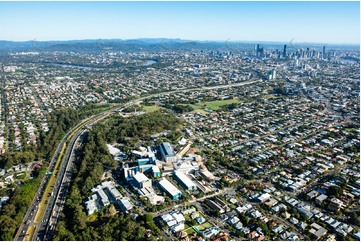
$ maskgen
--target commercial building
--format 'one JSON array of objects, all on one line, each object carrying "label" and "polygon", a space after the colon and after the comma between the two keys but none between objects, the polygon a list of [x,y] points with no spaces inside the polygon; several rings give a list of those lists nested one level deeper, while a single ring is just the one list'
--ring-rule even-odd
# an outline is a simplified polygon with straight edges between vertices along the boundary
[{"label": "commercial building", "polygon": [[106,206],[110,204],[108,196],[106,195],[102,188],[102,187],[97,186],[100,188],[98,188],[92,189],[93,192],[97,192],[96,193],[100,201],[100,203],[102,206]]},{"label": "commercial building", "polygon": [[202,169],[200,172],[200,173],[207,181],[212,182],[216,179],[215,178],[214,176],[210,171],[209,173],[208,169]]},{"label": "commercial building", "polygon": [[162,158],[165,162],[175,162],[177,159],[173,152],[173,151],[169,143],[167,142],[163,142],[160,146],[159,148]]},{"label": "commercial building", "polygon": [[113,183],[108,181],[109,182],[104,182],[99,185],[91,190],[93,193],[88,199],[89,200],[85,202],[85,206],[88,213],[88,215],[92,214],[97,211],[104,206],[106,206],[113,202],[114,202],[122,198],[122,196],[120,192],[115,188]]},{"label": "commercial building", "polygon": [[174,185],[167,180],[168,179],[163,178],[159,183],[160,187],[174,200],[181,198],[182,192],[177,189]]},{"label": "commercial building", "polygon": [[213,210],[220,212],[218,213],[223,213],[225,212],[224,209],[221,208],[218,204],[211,200],[206,200],[206,204]]},{"label": "commercial building", "polygon": [[193,174],[197,171],[199,170],[199,166],[197,162],[193,160],[196,160],[192,158],[181,158],[183,159],[176,161],[178,162],[173,163],[174,167],[175,170],[180,171],[186,174],[192,173]]},{"label": "commercial building", "polygon": [[112,182],[108,181],[106,182],[102,182],[101,186],[103,191],[105,192],[108,197],[111,201],[118,200],[122,197],[121,193],[119,192],[117,188],[115,188]]},{"label": "commercial building", "polygon": [[161,175],[159,167],[155,166],[152,167],[153,177],[160,177]]},{"label": "commercial building", "polygon": [[182,172],[178,171],[176,171],[174,175],[175,175],[176,180],[179,181],[180,185],[186,189],[187,190],[196,190],[197,188],[197,186],[193,183],[189,177]]},{"label": "commercial building", "polygon": [[94,194],[89,198],[89,200],[85,202],[86,210],[87,208],[88,215],[90,215],[97,211],[98,211],[97,200],[97,196],[98,195]]},{"label": "commercial building", "polygon": [[127,197],[125,197],[123,198],[118,201],[118,203],[123,212],[128,212],[129,210],[133,209],[134,205],[131,203],[129,198]]},{"label": "commercial building", "polygon": [[146,177],[143,173],[137,173],[133,176],[134,180],[134,183],[136,187],[141,189],[142,188],[151,187],[152,185],[152,184],[151,180]]}]

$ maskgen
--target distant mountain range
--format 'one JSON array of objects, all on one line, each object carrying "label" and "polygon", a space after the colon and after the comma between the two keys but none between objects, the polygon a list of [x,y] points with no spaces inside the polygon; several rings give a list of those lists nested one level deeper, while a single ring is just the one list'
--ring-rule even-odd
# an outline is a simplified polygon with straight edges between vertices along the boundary
[{"label": "distant mountain range", "polygon": [[[161,38],[151,39],[144,38],[140,39],[131,39],[127,40],[117,39],[99,39],[79,40],[57,41],[39,41],[35,40],[18,42],[19,41],[0,41],[0,49],[4,50],[33,51],[78,51],[82,50],[93,51],[97,51],[105,49],[121,50],[125,51],[138,50],[145,48],[154,49],[162,49],[205,48],[210,47],[211,43],[204,44],[199,41],[195,41],[176,39],[159,39]],[[212,44],[220,45],[215,43]]]},{"label": "distant mountain range", "polygon": [[[301,48],[310,47],[314,46],[318,48],[322,47],[323,44],[310,44],[304,43],[300,44],[294,43],[257,41],[233,41],[229,40],[221,41],[203,41],[185,40],[177,38],[173,39],[165,38],[141,38],[137,39],[130,39],[126,40],[118,39],[96,39],[78,40],[56,41],[37,41],[36,39],[28,41],[10,41],[0,40],[0,50],[11,51],[90,51],[101,51],[107,49],[122,51],[152,50],[155,51],[166,50],[197,49],[233,49],[248,50],[253,49],[255,44],[258,43],[263,46],[280,48],[285,44],[289,46],[294,45],[294,47]],[[339,47],[342,45],[331,45],[335,47]],[[331,44],[326,46],[330,48]]]}]

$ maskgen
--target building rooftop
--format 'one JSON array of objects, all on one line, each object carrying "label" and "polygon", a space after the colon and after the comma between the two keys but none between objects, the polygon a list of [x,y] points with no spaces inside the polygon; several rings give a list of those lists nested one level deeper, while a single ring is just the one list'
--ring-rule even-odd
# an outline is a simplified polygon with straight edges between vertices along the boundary
[{"label": "building rooftop", "polygon": [[163,142],[161,145],[162,148],[164,152],[165,156],[174,156],[172,149],[169,142]]},{"label": "building rooftop", "polygon": [[159,166],[153,166],[152,169],[153,172],[160,172],[159,168],[157,167]]},{"label": "building rooftop", "polygon": [[163,178],[159,183],[166,191],[167,189],[167,192],[173,196],[176,196],[181,193],[174,185],[167,180],[168,179]]},{"label": "building rooftop", "polygon": [[137,172],[139,173],[136,173],[133,177],[138,183],[142,183],[147,181],[149,180],[143,173]]},{"label": "building rooftop", "polygon": [[196,185],[192,182],[194,181],[191,181],[189,177],[184,174],[183,172],[177,171],[175,172],[175,176],[179,177],[177,178],[179,179],[188,187],[196,187]]},{"label": "building rooftop", "polygon": [[133,208],[133,204],[131,203],[129,198],[127,197],[125,197],[121,199],[120,198],[119,203],[120,203],[123,210],[124,212],[124,210],[127,211],[132,209]]}]

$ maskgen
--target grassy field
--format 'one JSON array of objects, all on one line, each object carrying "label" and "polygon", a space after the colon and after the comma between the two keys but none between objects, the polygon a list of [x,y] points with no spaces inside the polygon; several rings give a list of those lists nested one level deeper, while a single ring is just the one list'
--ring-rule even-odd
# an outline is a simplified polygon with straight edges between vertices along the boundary
[{"label": "grassy field", "polygon": [[191,234],[195,233],[195,231],[192,227],[188,227],[190,228],[183,230],[189,235],[193,235]]},{"label": "grassy field", "polygon": [[272,94],[268,94],[263,96],[262,97],[262,98],[267,99],[274,99],[279,98]]},{"label": "grassy field", "polygon": [[204,110],[200,109],[198,109],[194,111],[204,114],[208,114],[208,112]]},{"label": "grassy field", "polygon": [[[206,223],[197,226],[193,226],[196,228],[200,231],[202,231],[208,228],[212,227],[212,225],[208,222],[204,222]],[[188,227],[190,228],[186,228],[184,231],[189,235],[191,235],[196,232],[193,228],[194,227]]]},{"label": "grassy field", "polygon": [[220,109],[221,109],[222,106],[235,103],[240,103],[240,100],[236,99],[230,99],[226,100],[220,100],[208,102],[204,102],[198,103],[195,105],[191,105],[194,110],[201,110],[208,109],[216,111]]},{"label": "grassy field", "polygon": [[204,222],[206,223],[196,226],[196,228],[200,231],[204,230],[211,227],[213,226],[208,222]]},{"label": "grassy field", "polygon": [[143,110],[146,112],[151,112],[159,110],[161,108],[158,106],[155,105],[151,106],[142,106]]}]

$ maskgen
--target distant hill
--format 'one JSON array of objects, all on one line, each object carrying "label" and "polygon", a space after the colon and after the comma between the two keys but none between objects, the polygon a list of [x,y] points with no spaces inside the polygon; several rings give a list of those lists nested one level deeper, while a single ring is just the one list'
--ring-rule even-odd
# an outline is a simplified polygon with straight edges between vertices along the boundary
[{"label": "distant hill", "polygon": [[194,41],[189,40],[175,39],[159,38],[151,39],[143,38],[141,39],[131,39],[127,40],[117,39],[105,39],[83,40],[55,41],[38,41],[36,40],[19,42],[15,41],[0,41],[0,50],[12,51],[74,51],[101,51],[105,49],[109,49],[121,51],[135,51],[144,49],[157,51],[173,49],[188,49],[193,48],[198,49],[202,49],[218,47],[222,47],[222,43]]},{"label": "distant hill", "polygon": [[[138,39],[129,39],[125,40],[119,39],[92,39],[78,40],[56,41],[40,41],[34,40],[18,42],[19,41],[8,41],[0,40],[0,50],[7,51],[75,51],[73,52],[82,51],[97,52],[105,50],[126,51],[133,51],[146,50],[151,51],[178,50],[201,49],[213,49],[234,50],[238,49],[245,50],[252,50],[255,43],[272,48],[282,48],[284,44],[288,44],[290,47],[289,43],[257,41],[233,41],[229,40],[221,41],[203,41],[185,40],[177,38],[140,38]],[[311,44],[307,47],[321,48],[323,44]],[[343,45],[329,45],[325,48],[337,47],[338,48]],[[303,43],[301,47],[305,47],[308,43]],[[355,48],[359,48],[359,46],[354,46]],[[298,47],[295,42],[295,47]]]}]

